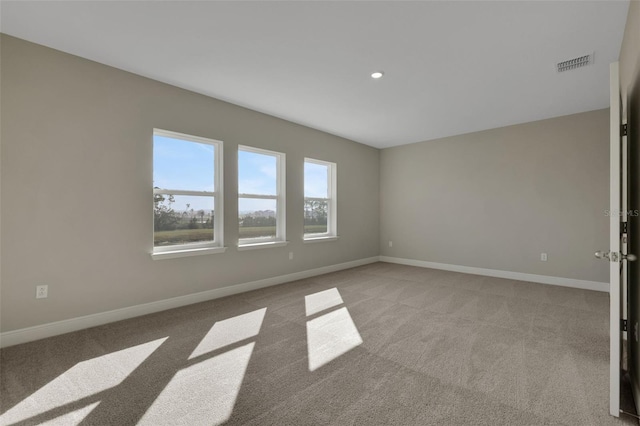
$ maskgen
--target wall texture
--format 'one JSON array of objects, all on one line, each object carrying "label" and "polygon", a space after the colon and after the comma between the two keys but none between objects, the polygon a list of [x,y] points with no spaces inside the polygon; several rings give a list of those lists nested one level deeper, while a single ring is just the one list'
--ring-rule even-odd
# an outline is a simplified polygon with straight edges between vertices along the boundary
[{"label": "wall texture", "polygon": [[623,115],[627,112],[627,98],[637,81],[637,77],[640,72],[640,1],[634,0],[630,2],[622,45],[621,48],[619,61],[621,93],[622,97]]},{"label": "wall texture", "polygon": [[[70,55],[3,35],[1,61],[2,164],[1,316],[2,332],[101,312],[378,255],[379,227],[379,150]],[[229,247],[225,254],[152,261],[152,131],[155,127],[224,141],[225,245]],[[238,143],[283,152],[287,154],[287,247],[237,252],[237,147]],[[302,243],[303,173],[304,156],[335,162],[338,168],[338,241],[312,244]],[[35,285],[48,283],[50,295],[46,300],[35,300]],[[294,251],[294,260],[288,260],[288,252]]]},{"label": "wall texture", "polygon": [[[457,265],[603,282],[608,281],[608,264],[594,258],[593,252],[608,248],[608,219],[605,214],[608,204],[608,159],[609,117],[606,109],[381,150],[381,255]],[[540,262],[541,252],[548,252],[548,262]],[[393,248],[388,246],[388,240],[393,241]]]}]

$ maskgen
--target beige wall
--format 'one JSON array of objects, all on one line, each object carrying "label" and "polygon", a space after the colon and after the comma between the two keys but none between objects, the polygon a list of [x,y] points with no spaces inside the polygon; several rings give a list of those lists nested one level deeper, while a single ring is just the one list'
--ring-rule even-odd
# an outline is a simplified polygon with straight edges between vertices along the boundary
[{"label": "beige wall", "polygon": [[623,115],[626,115],[627,97],[632,91],[638,75],[640,71],[640,1],[634,0],[630,3],[619,60],[621,93],[623,102]]},{"label": "beige wall", "polygon": [[[608,264],[594,259],[593,252],[608,247],[608,221],[604,213],[608,206],[608,109],[601,110],[386,149],[381,152],[381,255],[450,264],[604,282],[608,280]],[[548,262],[540,262],[541,252],[548,252]],[[388,240],[393,240],[393,248],[388,247]]]},{"label": "beige wall", "polygon": [[[3,35],[0,62],[1,178],[1,331],[7,331],[379,255],[578,279],[607,281],[607,264],[593,259],[592,252],[607,247],[608,161],[608,109],[392,148],[382,151],[50,49]],[[156,127],[225,141],[225,240],[229,250],[224,254],[155,261],[149,255],[152,242],[152,212],[150,206],[152,178],[151,130]],[[287,153],[287,247],[237,252],[236,145],[244,144]],[[302,244],[302,158],[309,157],[338,162],[338,230],[341,238],[335,243]],[[638,63],[637,46],[638,26],[627,27],[620,66],[624,88],[626,72]],[[41,301],[34,298],[36,284],[50,285],[50,298]],[[549,262],[539,262],[540,252],[548,252]],[[294,251],[294,261],[288,261],[288,251]],[[630,14],[639,4],[632,1]]]},{"label": "beige wall", "polygon": [[[2,203],[2,297],[1,314],[2,332],[101,312],[378,255],[379,227],[379,150],[79,58],[2,35],[1,65],[2,161],[1,165]],[[155,261],[149,256],[152,246],[152,131],[154,127],[223,140],[225,156],[225,242],[229,249],[224,254]],[[284,152],[287,156],[287,247],[238,252],[235,247],[237,240],[237,144],[243,144]],[[338,230],[340,238],[337,242],[302,244],[303,157],[309,157],[338,163]],[[35,285],[49,284],[49,299],[35,300]],[[294,251],[294,261],[288,261],[288,252]]]}]

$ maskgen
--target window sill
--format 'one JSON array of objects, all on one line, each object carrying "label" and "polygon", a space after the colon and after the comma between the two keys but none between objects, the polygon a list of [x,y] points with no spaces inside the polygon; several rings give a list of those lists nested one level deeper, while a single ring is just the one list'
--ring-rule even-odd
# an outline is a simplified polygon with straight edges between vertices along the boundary
[{"label": "window sill", "polygon": [[238,245],[238,251],[242,251],[259,249],[285,246],[290,242],[286,241],[271,241],[269,242],[253,243]]},{"label": "window sill", "polygon": [[337,241],[339,237],[340,236],[321,236],[323,237],[318,237],[304,238],[303,241],[305,243],[313,243],[324,242]]},{"label": "window sill", "polygon": [[226,247],[206,247],[202,248],[179,250],[173,251],[157,252],[151,253],[152,260],[160,260],[194,256],[214,254],[223,253],[226,251]]}]

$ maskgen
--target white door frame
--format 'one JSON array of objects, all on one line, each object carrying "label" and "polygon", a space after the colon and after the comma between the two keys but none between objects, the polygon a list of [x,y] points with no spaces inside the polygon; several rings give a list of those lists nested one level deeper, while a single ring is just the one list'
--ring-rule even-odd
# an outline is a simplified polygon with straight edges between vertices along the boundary
[{"label": "white door frame", "polygon": [[621,265],[624,263],[620,257],[621,251],[620,227],[621,215],[627,213],[622,209],[621,188],[622,174],[621,163],[621,139],[620,135],[621,121],[619,72],[618,61],[610,65],[610,208],[609,227],[610,239],[609,243],[610,289],[610,414],[616,417],[620,416],[620,382],[621,328],[620,324],[621,316]]}]

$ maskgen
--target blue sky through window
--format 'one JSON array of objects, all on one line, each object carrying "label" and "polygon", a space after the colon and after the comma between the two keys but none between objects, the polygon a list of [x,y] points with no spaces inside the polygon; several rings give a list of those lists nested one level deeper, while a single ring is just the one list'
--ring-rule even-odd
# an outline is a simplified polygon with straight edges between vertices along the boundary
[{"label": "blue sky through window", "polygon": [[[215,154],[214,147],[208,144],[188,141],[154,134],[153,165],[153,186],[165,189],[200,191],[214,191],[214,180]],[[249,194],[276,195],[276,157],[268,155],[238,150],[238,192]],[[304,162],[304,195],[308,197],[327,197],[327,166]],[[175,211],[181,212],[193,209],[209,212],[212,207],[212,200],[207,197],[187,196],[180,196],[172,206]],[[240,208],[240,214],[261,210],[274,210],[274,200],[243,199]]]},{"label": "blue sky through window", "polygon": [[305,162],[304,167],[304,197],[323,198],[328,198],[328,176],[329,166],[310,162]]},{"label": "blue sky through window", "polygon": [[[238,194],[245,194],[272,195],[277,195],[277,160],[276,156],[240,150],[238,152]],[[252,199],[244,198],[239,201],[239,214],[245,214],[255,211],[276,210],[276,205],[275,200],[270,200]]]},{"label": "blue sky through window", "polygon": [[[199,191],[214,191],[215,150],[213,146],[208,144],[188,141],[154,134],[153,163],[153,186],[164,189]],[[178,212],[205,210],[208,214],[213,209],[213,202],[210,197],[188,196],[175,196],[175,201],[171,207]]]},{"label": "blue sky through window", "polygon": [[238,193],[243,194],[276,195],[277,169],[277,158],[274,156],[238,150],[238,173],[239,177],[238,182]]},{"label": "blue sky through window", "polygon": [[154,139],[154,186],[163,189],[171,189],[214,192],[214,147],[208,144],[192,142],[156,135]]}]

